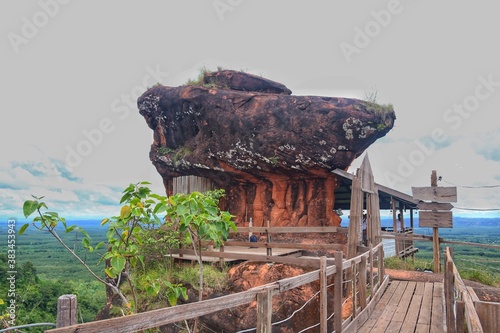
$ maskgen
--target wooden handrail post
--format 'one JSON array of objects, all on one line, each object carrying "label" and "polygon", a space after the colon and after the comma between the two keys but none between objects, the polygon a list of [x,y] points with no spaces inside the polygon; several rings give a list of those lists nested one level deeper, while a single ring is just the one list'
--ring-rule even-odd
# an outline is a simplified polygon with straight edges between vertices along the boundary
[{"label": "wooden handrail post", "polygon": [[256,333],[272,333],[272,295],[273,291],[272,288],[269,288],[264,291],[258,294],[257,295],[257,322]]},{"label": "wooden handrail post", "polygon": [[379,247],[378,260],[378,265],[379,265],[378,269],[379,279],[379,283],[382,283],[383,280],[385,275],[384,260],[384,251],[383,246],[381,246]]},{"label": "wooden handrail post", "polygon": [[320,258],[320,269],[319,273],[320,283],[320,330],[321,333],[328,333],[327,322],[328,315],[327,304],[327,284],[328,286],[327,279],[327,259],[325,255]]},{"label": "wooden handrail post", "polygon": [[465,332],[465,326],[466,328],[465,321],[465,302],[463,301],[457,301],[456,304],[456,331],[457,333],[461,333]]},{"label": "wooden handrail post", "polygon": [[358,287],[357,289],[358,284],[357,280],[358,281],[357,277],[358,273],[358,266],[353,260],[352,265],[352,276],[350,284],[352,285],[352,316],[354,319],[357,315],[357,306],[358,300],[357,302],[358,297],[357,295]]},{"label": "wooden handrail post", "polygon": [[57,328],[69,326],[77,324],[77,299],[76,295],[70,294],[66,294],[68,295],[63,295],[58,298],[57,309],[57,313],[56,326]]},{"label": "wooden handrail post", "polygon": [[[219,260],[219,264],[221,269],[223,269],[225,264],[225,262],[224,257],[220,257]],[[224,245],[223,243],[220,247],[219,251],[220,253],[224,253],[225,249]]]},{"label": "wooden handrail post", "polygon": [[[268,256],[272,256],[272,248],[269,247],[269,243],[271,243],[271,235],[268,230],[269,229],[266,229],[266,243],[267,241],[266,251]],[[267,228],[269,228],[270,228],[270,222],[268,219],[267,224]]]},{"label": "wooden handrail post", "polygon": [[373,245],[370,241],[369,246],[369,263],[370,271],[369,276],[370,282],[369,280],[370,285],[371,295],[375,294],[374,293],[374,280],[373,265],[374,261],[373,250]]},{"label": "wooden handrail post", "polygon": [[444,280],[445,294],[446,321],[448,333],[457,333],[457,322],[455,314],[455,301],[454,297],[455,293],[454,281],[453,262],[449,256],[449,252],[447,248],[445,254],[446,259],[445,263],[446,263]]},{"label": "wooden handrail post", "polygon": [[366,258],[367,257],[363,256],[359,265],[359,280],[358,278],[359,284],[359,302],[362,310],[363,309],[365,308],[367,304],[366,294],[367,282],[366,284],[367,263]]},{"label": "wooden handrail post", "polygon": [[434,273],[440,273],[441,270],[440,265],[440,249],[439,232],[439,228],[435,227],[433,227],[433,253],[434,269]]},{"label": "wooden handrail post", "polygon": [[340,333],[342,330],[342,305],[343,283],[342,256],[342,252],[335,252],[335,261],[336,271],[334,279],[334,323],[334,329],[336,333]]}]

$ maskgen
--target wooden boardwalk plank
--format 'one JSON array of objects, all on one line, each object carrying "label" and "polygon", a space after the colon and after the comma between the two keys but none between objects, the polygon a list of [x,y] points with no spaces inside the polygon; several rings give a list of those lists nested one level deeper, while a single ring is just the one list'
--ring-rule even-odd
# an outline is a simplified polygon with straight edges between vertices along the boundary
[{"label": "wooden boardwalk plank", "polygon": [[391,322],[393,316],[397,309],[406,288],[408,284],[408,281],[400,281],[400,282],[396,290],[386,306],[384,307],[383,311],[375,324],[370,332],[376,333],[381,332],[385,332],[389,326]]},{"label": "wooden boardwalk plank", "polygon": [[425,287],[422,301],[421,306],[421,308],[418,320],[418,324],[423,324],[429,326],[431,322],[432,300],[433,302],[433,283],[425,283]]},{"label": "wooden boardwalk plank", "polygon": [[403,322],[406,316],[408,310],[410,306],[410,303],[412,299],[416,285],[416,282],[408,282],[407,287],[403,294],[396,310],[393,316],[392,321]]},{"label": "wooden boardwalk plank", "polygon": [[415,332],[417,323],[423,296],[423,292],[425,287],[425,283],[419,281],[416,285],[413,297],[411,301],[410,305],[408,309],[407,315],[401,328],[401,332]]},{"label": "wooden boardwalk plank", "polygon": [[436,332],[436,333],[445,331],[444,308],[444,300],[443,283],[434,283],[434,290],[433,297],[432,312],[430,332],[432,333]]},{"label": "wooden boardwalk plank", "polygon": [[417,285],[415,289],[415,295],[418,295],[422,296],[424,294],[425,284],[424,282],[421,282],[417,283]]},{"label": "wooden boardwalk plank", "polygon": [[361,333],[365,333],[370,332],[373,327],[377,322],[379,318],[383,312],[385,307],[389,302],[393,296],[399,285],[399,281],[392,281],[376,306],[371,316],[360,328],[358,332]]},{"label": "wooden boardwalk plank", "polygon": [[444,306],[443,283],[418,282],[400,281],[392,281],[370,317],[358,330],[359,333],[390,333],[394,332],[398,333],[415,332],[419,333],[444,332],[446,329],[444,321]]},{"label": "wooden boardwalk plank", "polygon": [[416,284],[415,282],[408,282],[408,283],[404,292],[391,319],[390,323],[384,333],[396,333],[400,332],[402,326],[410,306],[410,303],[412,299]]},{"label": "wooden boardwalk plank", "polygon": [[415,333],[429,333],[430,329],[430,325],[422,324],[417,324],[415,331]]}]

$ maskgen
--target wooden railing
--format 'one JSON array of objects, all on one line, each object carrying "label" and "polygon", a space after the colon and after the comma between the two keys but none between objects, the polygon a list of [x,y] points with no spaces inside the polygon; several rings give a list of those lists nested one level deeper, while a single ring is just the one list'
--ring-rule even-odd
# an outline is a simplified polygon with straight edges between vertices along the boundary
[{"label": "wooden railing", "polygon": [[[157,327],[182,321],[247,304],[257,301],[257,320],[255,331],[259,333],[272,331],[272,298],[276,295],[312,282],[319,281],[320,306],[317,323],[320,332],[334,331],[338,333],[343,332],[353,332],[369,317],[387,285],[389,280],[384,272],[383,253],[383,247],[381,243],[376,246],[367,248],[359,247],[360,255],[348,260],[342,260],[342,252],[336,252],[331,266],[325,256],[318,259],[319,269],[294,277],[287,278],[242,292],[208,300],[150,311],[122,317],[69,326],[46,331],[52,333],[62,333],[77,332],[81,333],[106,332],[134,332]],[[342,304],[350,299],[352,303],[352,312],[347,319],[342,320]],[[334,304],[327,304],[327,294],[333,292]],[[283,257],[265,256],[266,261],[282,260]],[[333,276],[334,283],[333,287],[327,287],[328,276]],[[352,281],[343,281],[344,276],[353,276]],[[350,290],[349,295],[344,295],[345,290]],[[212,251],[212,255],[220,255]],[[301,258],[288,258],[298,260]]]},{"label": "wooden railing", "polygon": [[445,250],[445,267],[444,286],[446,317],[446,321],[448,332],[464,332],[466,327],[469,333],[479,333],[484,332],[471,295],[469,291],[466,287],[453,261],[452,250],[448,246]]}]

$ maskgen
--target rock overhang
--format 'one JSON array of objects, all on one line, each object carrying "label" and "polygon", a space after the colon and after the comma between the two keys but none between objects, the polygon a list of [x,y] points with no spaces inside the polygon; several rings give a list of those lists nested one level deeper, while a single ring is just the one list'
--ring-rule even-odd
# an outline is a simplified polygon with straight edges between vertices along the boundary
[{"label": "rock overhang", "polygon": [[[291,95],[291,91],[282,84],[253,75],[234,71],[220,71],[213,73],[207,73],[200,84],[176,87],[156,86],[145,92],[138,100],[139,110],[154,133],[154,141],[151,147],[150,158],[164,180],[168,190],[170,178],[186,175],[195,175],[211,179],[231,194],[249,190],[242,187],[256,187],[245,195],[253,196],[256,188],[272,193],[255,195],[254,199],[266,201],[269,219],[275,206],[283,207],[272,192],[284,186],[284,196],[291,190],[290,197],[308,196],[305,200],[310,200],[312,196],[307,193],[311,181],[326,180],[334,177],[330,172],[336,168],[345,169],[374,142],[388,133],[393,126],[396,117],[392,105],[381,105],[357,99],[333,97]],[[295,207],[286,214],[281,214],[279,218],[290,219]],[[312,186],[317,190],[326,192],[325,184]],[[298,190],[300,180],[306,182],[303,190]],[[323,217],[328,219],[331,214],[325,213]],[[326,194],[319,196],[326,198]]]}]

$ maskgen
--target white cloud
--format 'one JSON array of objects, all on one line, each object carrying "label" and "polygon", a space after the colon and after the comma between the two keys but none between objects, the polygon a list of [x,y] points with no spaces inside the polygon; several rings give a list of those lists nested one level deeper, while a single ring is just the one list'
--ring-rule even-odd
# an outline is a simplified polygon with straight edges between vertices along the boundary
[{"label": "white cloud", "polygon": [[[436,170],[442,181],[438,182],[438,186],[453,186],[458,185],[458,202],[453,205],[462,208],[500,209],[500,188],[464,188],[460,186],[485,186],[499,184],[500,162],[486,158],[477,152],[472,142],[466,138],[456,138],[447,146],[437,150],[427,150],[414,141],[409,143],[394,141],[385,142],[381,141],[376,143],[367,150],[373,170],[376,182],[380,183],[411,195],[411,186],[430,186],[430,177],[432,170]],[[363,155],[351,165],[350,172],[354,172],[359,166],[363,157]],[[483,212],[474,212],[482,215],[498,215],[499,211],[487,213]],[[459,214],[475,214],[471,211],[455,210]],[[423,157],[418,159],[414,156]]]}]

